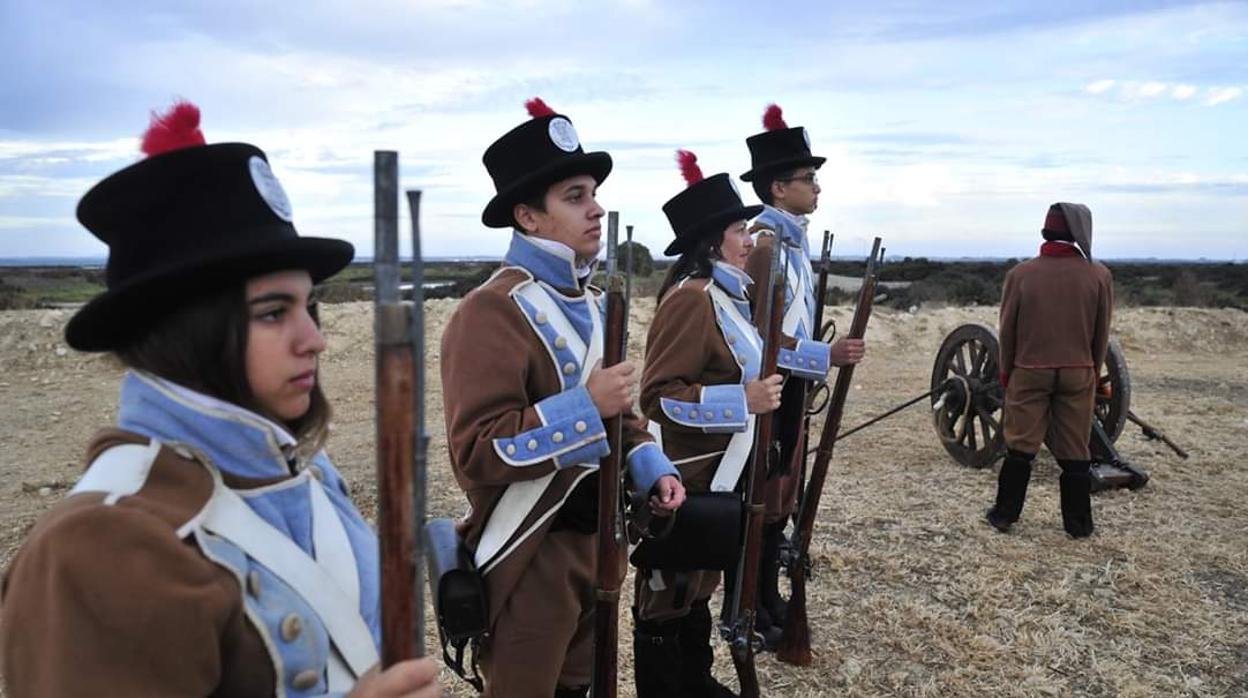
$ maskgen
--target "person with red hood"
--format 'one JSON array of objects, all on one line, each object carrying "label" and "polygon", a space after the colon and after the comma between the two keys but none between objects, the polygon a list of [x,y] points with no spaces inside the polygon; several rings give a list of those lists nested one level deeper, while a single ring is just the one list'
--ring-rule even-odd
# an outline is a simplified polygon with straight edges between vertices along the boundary
[{"label": "person with red hood", "polygon": [[1113,302],[1112,274],[1105,266],[1092,260],[1092,223],[1090,209],[1082,204],[1056,203],[1049,208],[1042,233],[1044,239],[1039,256],[1013,267],[1005,278],[999,323],[1001,381],[1005,387],[1004,436],[1007,452],[999,474],[995,505],[986,514],[987,522],[1004,533],[1020,518],[1031,473],[1031,463],[1043,442],[1060,465],[1060,507],[1065,531],[1074,538],[1090,537],[1094,527],[1090,501],[1090,460],[1089,443],[1097,383],[1108,345]]}]

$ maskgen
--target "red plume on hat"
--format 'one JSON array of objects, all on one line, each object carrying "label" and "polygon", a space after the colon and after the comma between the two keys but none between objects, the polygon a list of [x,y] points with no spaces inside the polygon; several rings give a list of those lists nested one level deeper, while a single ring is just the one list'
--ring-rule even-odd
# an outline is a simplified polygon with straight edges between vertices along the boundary
[{"label": "red plume on hat", "polygon": [[781,108],[774,103],[767,106],[762,119],[764,128],[769,131],[783,130],[788,128],[788,124],[784,121]]},{"label": "red plume on hat", "polygon": [[539,97],[535,97],[525,102],[526,108],[531,117],[536,118],[546,116],[553,116],[557,113]]},{"label": "red plume on hat", "polygon": [[697,163],[697,157],[693,152],[679,148],[676,153],[676,158],[682,175],[688,185],[691,186],[703,180],[704,175]]},{"label": "red plume on hat", "polygon": [[142,136],[141,151],[149,157],[182,148],[205,145],[205,138],[199,127],[200,121],[200,109],[186,100],[179,100],[164,114],[152,113],[150,126]]}]

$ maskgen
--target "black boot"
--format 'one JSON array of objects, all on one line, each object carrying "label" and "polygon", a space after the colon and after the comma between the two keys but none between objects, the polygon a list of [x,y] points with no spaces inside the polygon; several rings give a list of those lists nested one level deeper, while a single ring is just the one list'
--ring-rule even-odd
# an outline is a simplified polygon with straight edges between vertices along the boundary
[{"label": "black boot", "polygon": [[1094,529],[1090,500],[1090,491],[1091,481],[1088,461],[1058,460],[1062,470],[1060,477],[1060,505],[1064,528],[1073,538],[1084,538],[1090,536]]},{"label": "black boot", "polygon": [[736,698],[736,694],[715,680],[712,674],[713,652],[710,640],[713,626],[707,599],[694,602],[688,615],[682,619],[679,634],[679,640],[682,662],[680,672],[681,687],[685,698]]},{"label": "black boot", "polygon": [[585,687],[573,688],[569,688],[557,687],[554,694],[554,698],[587,698],[589,690],[589,686],[583,686]]},{"label": "black boot", "polygon": [[640,620],[634,608],[634,673],[637,698],[669,698],[682,696],[681,675],[683,664],[681,634],[684,619],[680,618],[666,621],[652,621]]},{"label": "black boot", "polygon": [[1013,523],[1017,521],[1021,515],[1031,474],[1031,463],[1035,455],[1009,450],[1000,470],[995,504],[986,514],[987,521],[1000,532],[1007,532]]},{"label": "black boot", "polygon": [[787,617],[787,603],[779,592],[780,552],[784,539],[785,520],[764,527],[762,554],[762,562],[758,587],[760,606],[765,608],[773,625],[783,628]]}]

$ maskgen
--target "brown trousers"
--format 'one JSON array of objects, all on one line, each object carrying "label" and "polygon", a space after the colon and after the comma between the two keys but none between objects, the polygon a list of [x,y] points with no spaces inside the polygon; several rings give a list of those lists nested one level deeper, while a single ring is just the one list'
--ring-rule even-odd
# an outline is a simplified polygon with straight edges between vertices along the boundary
[{"label": "brown trousers", "polygon": [[1097,377],[1092,367],[1065,367],[1045,369],[1014,368],[1009,377],[1004,408],[1004,437],[1007,448],[1035,455],[1042,443],[1047,446],[1055,458],[1065,460],[1089,460],[1089,446]]},{"label": "brown trousers", "polygon": [[486,680],[485,697],[490,698],[550,698],[558,687],[572,688],[589,685],[591,678],[593,641],[593,592],[595,585],[596,536],[568,530],[547,533],[531,563],[506,601],[480,659]]}]

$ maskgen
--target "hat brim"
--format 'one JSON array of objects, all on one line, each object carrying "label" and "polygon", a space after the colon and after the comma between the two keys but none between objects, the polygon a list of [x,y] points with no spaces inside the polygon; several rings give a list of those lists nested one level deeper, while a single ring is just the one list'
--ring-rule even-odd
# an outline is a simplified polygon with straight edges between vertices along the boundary
[{"label": "hat brim", "polygon": [[482,212],[482,222],[486,227],[497,228],[509,228],[515,225],[512,214],[514,206],[538,190],[562,180],[580,174],[587,174],[593,177],[598,184],[602,183],[612,170],[613,163],[609,153],[599,151],[565,157],[543,168],[536,169],[525,176],[515,180],[493,197]]},{"label": "hat brim", "polygon": [[751,205],[726,210],[712,214],[705,219],[690,227],[687,234],[677,236],[664,251],[664,256],[673,256],[682,254],[694,245],[697,241],[713,232],[722,232],[727,225],[736,221],[752,219],[761,213],[765,207],[761,205]]},{"label": "hat brim", "polygon": [[818,170],[826,161],[826,157],[812,156],[808,157],[782,160],[762,164],[742,174],[739,179],[750,182],[761,175],[797,169],[804,167],[812,167]]},{"label": "hat brim", "polygon": [[218,250],[137,276],[93,298],[70,319],[65,330],[66,342],[79,351],[109,351],[121,348],[141,331],[186,303],[189,299],[220,290],[230,284],[281,270],[307,270],[314,284],[324,280],[348,265],[354,255],[354,247],[346,241],[324,238],[304,237],[278,240]]}]

